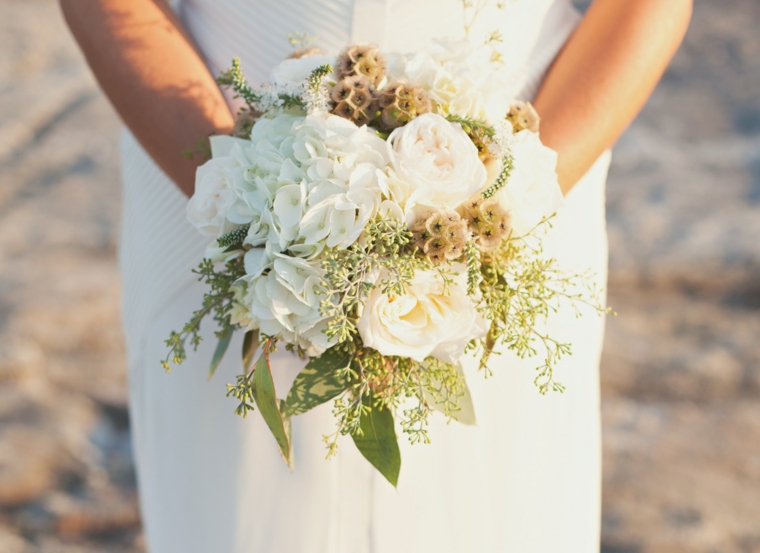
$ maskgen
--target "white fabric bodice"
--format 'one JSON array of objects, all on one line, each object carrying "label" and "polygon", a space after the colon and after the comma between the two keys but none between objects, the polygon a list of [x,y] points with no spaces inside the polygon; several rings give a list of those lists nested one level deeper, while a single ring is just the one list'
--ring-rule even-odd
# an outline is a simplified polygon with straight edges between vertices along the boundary
[{"label": "white fabric bodice", "polygon": [[[423,49],[434,37],[464,37],[464,16],[461,0],[181,0],[179,12],[215,74],[229,66],[233,56],[240,57],[247,76],[253,84],[265,81],[271,69],[292,50],[286,36],[296,31],[318,37],[317,45],[326,51],[336,53],[350,42],[374,42],[387,50],[407,52]],[[477,44],[494,31],[501,33],[501,42],[496,46],[504,55],[504,72],[517,82],[533,87],[574,27],[579,17],[569,0],[505,0],[503,8],[488,6],[479,14],[471,28],[470,36]]]}]

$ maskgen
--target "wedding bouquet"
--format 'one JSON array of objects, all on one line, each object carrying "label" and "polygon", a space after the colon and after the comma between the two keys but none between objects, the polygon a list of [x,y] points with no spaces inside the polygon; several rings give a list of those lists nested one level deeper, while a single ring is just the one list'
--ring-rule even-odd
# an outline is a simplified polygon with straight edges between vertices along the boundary
[{"label": "wedding bouquet", "polygon": [[[202,305],[182,330],[171,334],[165,368],[186,358],[186,345],[198,346],[201,319],[209,315],[218,325],[218,345],[209,368],[212,375],[237,329],[245,332],[241,373],[227,391],[241,402],[236,412],[244,416],[256,407],[273,433],[283,458],[292,466],[290,419],[332,399],[337,424],[335,433],[324,437],[330,456],[336,452],[338,436],[350,434],[360,452],[395,486],[401,465],[394,419],[413,442],[428,442],[426,424],[433,409],[464,423],[474,423],[474,412],[461,365],[465,355],[476,357],[486,375],[491,354],[510,349],[520,356],[543,355],[535,380],[540,392],[563,389],[553,378],[553,367],[570,346],[540,332],[538,323],[553,312],[561,298],[603,309],[584,275],[566,274],[542,254],[539,237],[563,201],[555,173],[556,155],[538,139],[539,118],[531,105],[509,98],[490,51],[467,42],[439,40],[426,51],[412,55],[385,53],[370,44],[352,44],[335,57],[310,50],[297,52],[274,69],[270,83],[254,90],[246,83],[238,59],[218,80],[246,102],[232,136],[211,137],[211,157],[197,172],[195,192],[188,205],[188,218],[201,233],[215,238],[196,273],[209,287]],[[269,356],[279,346],[309,359],[284,399],[277,399]]]}]

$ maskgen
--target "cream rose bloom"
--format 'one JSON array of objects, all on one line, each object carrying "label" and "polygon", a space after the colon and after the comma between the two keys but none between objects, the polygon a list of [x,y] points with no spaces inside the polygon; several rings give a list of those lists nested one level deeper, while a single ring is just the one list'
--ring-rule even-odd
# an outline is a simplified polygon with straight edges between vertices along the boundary
[{"label": "cream rose bloom", "polygon": [[514,159],[514,167],[506,186],[499,193],[499,198],[511,212],[513,228],[518,235],[525,234],[539,224],[543,217],[549,216],[558,211],[563,205],[564,199],[556,176],[557,153],[542,144],[537,134],[525,130],[516,134],[510,145],[510,150]]},{"label": "cream rose bloom", "polygon": [[395,177],[407,185],[403,186],[397,183],[394,187],[395,200],[403,207],[409,223],[411,213],[418,206],[455,209],[470,196],[483,189],[487,173],[475,146],[459,124],[451,123],[439,115],[428,113],[417,117],[408,124],[393,131],[388,140],[392,168]]},{"label": "cream rose bloom", "polygon": [[[405,295],[389,296],[382,293],[381,287],[375,288],[369,296],[357,324],[358,330],[365,346],[375,349],[383,355],[409,357],[420,362],[430,356],[449,363],[455,363],[463,356],[465,346],[470,340],[484,337],[488,329],[488,323],[477,310],[471,299],[466,293],[466,267],[462,264],[453,264],[454,270],[459,271],[446,295],[440,276],[434,271],[417,271]],[[378,283],[388,277],[382,270],[377,276]]]}]

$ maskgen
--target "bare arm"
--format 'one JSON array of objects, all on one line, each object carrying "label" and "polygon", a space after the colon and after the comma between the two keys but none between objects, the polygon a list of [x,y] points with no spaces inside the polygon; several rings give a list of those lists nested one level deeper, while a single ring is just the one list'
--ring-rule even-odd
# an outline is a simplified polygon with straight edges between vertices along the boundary
[{"label": "bare arm", "polygon": [[651,93],[682,40],[691,16],[692,0],[595,0],[577,29],[553,65],[535,101],[535,106],[541,117],[541,138],[544,143],[559,152],[558,171],[561,188],[566,194],[591,166],[601,153],[613,144],[639,111]]},{"label": "bare arm", "polygon": [[163,170],[189,195],[193,193],[195,169],[199,160],[185,158],[183,152],[197,149],[198,140],[214,132],[227,132],[233,126],[233,118],[218,87],[182,26],[164,0],[59,0],[65,17],[99,83],[123,120],[146,150]]}]

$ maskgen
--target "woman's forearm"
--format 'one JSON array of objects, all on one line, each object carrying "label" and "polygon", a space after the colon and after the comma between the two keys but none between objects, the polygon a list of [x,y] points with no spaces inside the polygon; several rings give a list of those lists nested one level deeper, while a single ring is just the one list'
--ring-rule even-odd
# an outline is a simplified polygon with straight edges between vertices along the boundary
[{"label": "woman's forearm", "polygon": [[217,85],[176,17],[163,0],[60,0],[67,21],[99,83],[123,120],[146,150],[163,170],[190,196],[193,191],[195,170],[200,156],[188,160],[184,152],[198,149],[198,141],[215,132],[226,132],[233,126],[233,118]]},{"label": "woman's forearm", "polygon": [[558,174],[561,187],[566,194],[585,173],[602,152],[613,144],[639,111],[651,93],[682,40],[690,19],[692,6],[691,0],[595,0],[575,32],[551,68],[535,101],[535,106],[541,117],[541,138],[544,143],[558,152]]}]

